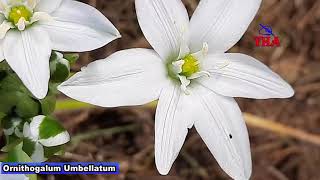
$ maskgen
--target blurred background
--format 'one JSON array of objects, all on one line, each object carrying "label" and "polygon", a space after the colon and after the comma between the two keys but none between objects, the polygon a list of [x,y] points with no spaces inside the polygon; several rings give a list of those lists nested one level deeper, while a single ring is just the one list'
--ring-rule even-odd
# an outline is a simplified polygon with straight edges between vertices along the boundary
[{"label": "blurred background", "polygon": [[[252,180],[316,180],[320,179],[320,57],[320,1],[314,0],[264,0],[255,19],[244,36],[230,52],[240,52],[254,57],[266,64],[288,81],[294,87],[296,94],[293,98],[281,100],[259,100],[237,99],[242,111],[255,115],[272,124],[261,125],[248,123],[253,161],[253,169]],[[85,180],[90,179],[178,179],[230,179],[219,167],[207,148],[194,129],[191,130],[181,152],[168,176],[159,176],[154,163],[154,120],[155,108],[150,105],[146,107],[104,108],[93,107],[76,109],[72,103],[70,108],[76,110],[65,110],[59,109],[55,115],[60,119],[72,135],[73,139],[67,146],[65,155],[51,160],[54,161],[110,161],[121,162],[121,174],[117,176],[45,176],[41,178],[50,180],[77,179]],[[122,34],[122,38],[113,42],[105,47],[90,53],[82,53],[79,62],[71,68],[75,73],[82,67],[95,60],[104,58],[118,50],[136,47],[150,47],[148,43],[143,36],[137,22],[134,6],[134,0],[85,0],[82,1],[95,7],[112,21]],[[259,23],[271,26],[275,35],[280,37],[281,47],[256,47],[254,37],[259,35]],[[183,0],[191,16],[199,0]],[[64,101],[65,97],[61,95],[60,101]],[[281,127],[277,126],[280,122]]]}]

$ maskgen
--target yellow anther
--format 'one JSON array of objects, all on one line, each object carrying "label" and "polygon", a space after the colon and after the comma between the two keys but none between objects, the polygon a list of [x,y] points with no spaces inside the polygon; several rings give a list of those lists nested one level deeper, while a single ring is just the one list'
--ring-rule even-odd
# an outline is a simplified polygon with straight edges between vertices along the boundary
[{"label": "yellow anther", "polygon": [[16,25],[19,21],[22,17],[23,18],[27,21],[31,21],[30,20],[32,16],[32,12],[25,6],[22,5],[18,6],[12,7],[8,17],[8,20],[12,22],[12,23]]},{"label": "yellow anther", "polygon": [[184,64],[182,66],[182,72],[180,74],[184,76],[189,77],[193,75],[194,73],[199,72],[199,63],[198,61],[195,57],[190,54],[188,55],[187,56],[183,58],[184,62]]}]

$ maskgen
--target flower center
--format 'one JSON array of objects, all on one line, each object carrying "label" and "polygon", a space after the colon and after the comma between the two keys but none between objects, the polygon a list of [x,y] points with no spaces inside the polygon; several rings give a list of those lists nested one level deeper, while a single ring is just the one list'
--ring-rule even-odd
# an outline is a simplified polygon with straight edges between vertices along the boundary
[{"label": "flower center", "polygon": [[14,25],[18,24],[19,20],[22,18],[23,18],[27,21],[31,21],[30,20],[33,14],[32,13],[27,7],[23,5],[19,5],[19,6],[12,7],[10,13],[9,11],[8,20],[11,21]]},{"label": "flower center", "polygon": [[207,43],[203,43],[203,48],[199,51],[195,53],[190,53],[184,56],[183,58],[179,58],[178,60],[170,61],[167,65],[168,76],[174,81],[180,83],[181,90],[185,92],[186,95],[190,94],[188,87],[191,84],[192,80],[200,78],[204,76],[210,77],[210,73],[209,72],[202,69],[201,66],[200,62],[204,60],[207,55],[208,49],[208,45]]},{"label": "flower center", "polygon": [[184,64],[182,66],[182,72],[178,74],[188,77],[190,77],[195,73],[199,72],[200,69],[198,60],[193,56],[190,54],[188,55],[183,58],[184,62]]}]

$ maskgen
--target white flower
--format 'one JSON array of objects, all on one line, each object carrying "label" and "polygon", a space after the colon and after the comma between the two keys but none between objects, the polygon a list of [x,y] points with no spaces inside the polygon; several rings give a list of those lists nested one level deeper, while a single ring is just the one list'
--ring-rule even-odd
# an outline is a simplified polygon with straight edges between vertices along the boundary
[{"label": "white flower", "polygon": [[92,50],[101,47],[120,36],[117,30],[107,18],[94,8],[83,3],[71,0],[0,0],[0,61],[5,59],[11,67],[21,79],[28,89],[32,92],[35,97],[41,99],[46,96],[48,89],[48,83],[50,75],[49,66],[49,61],[51,50],[79,52]]},{"label": "white flower", "polygon": [[133,49],[117,52],[106,59],[94,62],[89,65],[60,86],[59,90],[71,97],[78,100],[105,107],[140,105],[159,99],[156,115],[155,126],[155,158],[157,167],[160,173],[164,175],[168,173],[183,144],[189,129],[194,125],[196,129],[222,168],[234,179],[248,179],[251,174],[251,155],[247,130],[240,110],[233,97],[241,97],[261,99],[272,98],[284,98],[291,97],[294,93],[292,88],[276,74],[256,59],[242,54],[230,54],[225,52],[235,44],[242,36],[258,10],[261,0],[228,1],[224,0],[202,0],[189,23],[188,14],[180,0],[136,0],[136,8],[139,22],[143,32],[155,50],[139,49]]}]

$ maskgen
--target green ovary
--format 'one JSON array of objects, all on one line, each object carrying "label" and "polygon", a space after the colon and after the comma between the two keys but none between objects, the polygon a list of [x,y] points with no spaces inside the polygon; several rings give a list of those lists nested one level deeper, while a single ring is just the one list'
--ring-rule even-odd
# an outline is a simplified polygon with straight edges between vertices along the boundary
[{"label": "green ovary", "polygon": [[11,10],[9,14],[8,19],[10,21],[16,25],[22,17],[27,21],[31,21],[30,20],[32,16],[32,12],[26,7],[22,5],[20,6],[18,6],[11,8]]},{"label": "green ovary", "polygon": [[191,55],[188,55],[182,59],[185,61],[182,67],[182,72],[180,74],[184,76],[189,77],[193,75],[194,73],[199,72],[199,65],[198,61],[195,57]]}]

